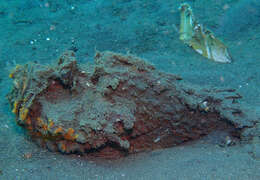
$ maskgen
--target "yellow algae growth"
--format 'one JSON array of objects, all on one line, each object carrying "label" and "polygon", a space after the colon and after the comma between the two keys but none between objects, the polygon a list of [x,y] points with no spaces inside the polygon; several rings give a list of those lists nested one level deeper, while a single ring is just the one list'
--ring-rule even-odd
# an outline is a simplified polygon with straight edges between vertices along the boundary
[{"label": "yellow algae growth", "polygon": [[19,113],[18,112],[18,103],[19,105],[18,101],[15,101],[13,105],[13,110],[11,111],[15,114]]},{"label": "yellow algae growth", "polygon": [[24,121],[25,120],[26,120],[29,110],[28,108],[22,107],[20,110],[19,118]]},{"label": "yellow algae growth", "polygon": [[9,74],[9,78],[14,78],[14,72],[12,72]]},{"label": "yellow algae growth", "polygon": [[48,121],[48,130],[54,126],[54,122],[50,119]]},{"label": "yellow algae growth", "polygon": [[75,135],[74,134],[75,130],[73,128],[69,128],[67,131],[67,132],[64,136],[65,139],[68,140],[75,140],[77,136]]},{"label": "yellow algae growth", "polygon": [[9,75],[9,78],[14,78],[15,73],[21,68],[21,65],[16,65],[15,69],[13,69]]}]

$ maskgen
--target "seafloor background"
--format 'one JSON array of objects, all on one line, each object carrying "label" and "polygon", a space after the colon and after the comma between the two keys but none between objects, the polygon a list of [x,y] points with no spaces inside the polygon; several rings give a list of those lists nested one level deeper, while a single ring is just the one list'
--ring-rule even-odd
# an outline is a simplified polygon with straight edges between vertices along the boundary
[{"label": "seafloor background", "polygon": [[[182,44],[178,37],[179,16],[178,7],[182,1],[178,0],[165,1],[161,0],[64,0],[57,1],[39,0],[9,0],[1,0],[0,5],[0,66],[1,70],[0,81],[0,179],[99,179],[115,180],[120,179],[148,180],[157,179],[165,180],[182,179],[260,179],[260,150],[252,144],[227,147],[221,147],[217,146],[220,134],[213,134],[201,140],[181,146],[131,156],[115,161],[98,162],[73,155],[71,156],[52,153],[38,147],[25,136],[23,130],[16,125],[5,96],[10,89],[12,81],[8,79],[8,72],[17,64],[23,64],[29,61],[36,61],[40,63],[47,64],[55,60],[64,50],[71,49],[77,52],[77,59],[82,62],[92,61],[95,51],[111,50],[116,52],[129,53],[145,58],[155,65],[159,70],[180,75],[186,81],[204,87],[222,87],[235,88],[244,98],[249,107],[260,109],[260,4],[258,0],[215,0],[199,1],[191,0],[187,1],[192,7],[196,18],[223,40],[228,47],[234,61],[230,64],[218,64],[204,58]],[[251,155],[254,149],[255,154]]]}]

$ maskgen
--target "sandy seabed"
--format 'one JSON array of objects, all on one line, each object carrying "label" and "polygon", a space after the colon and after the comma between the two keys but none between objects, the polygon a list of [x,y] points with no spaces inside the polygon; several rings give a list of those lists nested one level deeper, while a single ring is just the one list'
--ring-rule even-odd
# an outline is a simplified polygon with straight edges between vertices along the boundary
[{"label": "sandy seabed", "polygon": [[107,50],[123,53],[130,53],[149,60],[161,71],[177,74],[190,83],[204,87],[232,88],[237,90],[243,97],[243,103],[247,103],[249,108],[253,108],[260,112],[260,52],[260,26],[257,22],[260,13],[260,9],[255,0],[249,1],[244,0],[236,1],[229,0],[224,2],[209,0],[206,4],[201,1],[187,1],[192,7],[197,19],[223,40],[228,47],[233,60],[232,64],[218,64],[202,57],[189,48],[182,44],[178,37],[179,15],[178,8],[180,1],[175,0],[166,2],[158,0],[143,1],[105,0],[94,1],[76,0],[54,2],[45,0],[27,0],[23,1],[0,2],[0,9],[1,37],[0,46],[1,87],[0,112],[0,179],[105,179],[109,180],[126,179],[141,180],[160,179],[164,180],[181,179],[260,179],[260,146],[258,140],[227,147],[219,147],[219,138],[226,134],[212,134],[198,141],[167,149],[132,155],[120,160],[97,161],[74,155],[65,155],[50,152],[35,145],[15,123],[14,119],[5,96],[10,89],[12,83],[8,76],[10,69],[19,64],[23,64],[29,61],[36,61],[42,64],[48,64],[57,58],[63,52],[68,49],[76,51],[77,59],[83,62],[90,62],[96,50],[102,51]]}]

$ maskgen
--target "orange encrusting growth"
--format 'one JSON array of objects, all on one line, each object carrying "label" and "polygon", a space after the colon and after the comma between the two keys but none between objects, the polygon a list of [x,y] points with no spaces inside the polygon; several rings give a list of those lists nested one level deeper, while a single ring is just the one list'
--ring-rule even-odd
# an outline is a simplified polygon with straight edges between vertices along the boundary
[{"label": "orange encrusting growth", "polygon": [[68,132],[64,135],[64,138],[67,140],[71,140],[72,141],[76,139],[77,137],[78,136],[74,134],[75,132],[76,131],[72,128],[70,128],[66,131]]},{"label": "orange encrusting growth", "polygon": [[31,126],[32,122],[30,117],[27,117],[26,120],[26,125]]},{"label": "orange encrusting growth", "polygon": [[46,131],[48,130],[48,125],[47,124],[43,124],[42,127],[43,130]]},{"label": "orange encrusting growth", "polygon": [[37,117],[36,119],[37,121],[37,125],[41,128],[43,132],[42,133],[46,134],[48,132],[49,128],[47,123],[44,123],[44,122],[41,117]]},{"label": "orange encrusting growth", "polygon": [[61,143],[61,149],[64,153],[66,151],[66,147],[64,143]]},{"label": "orange encrusting growth", "polygon": [[54,132],[54,134],[57,134],[63,132],[63,131],[62,127],[58,127]]},{"label": "orange encrusting growth", "polygon": [[43,124],[43,120],[39,117],[36,118],[36,119],[39,125],[42,125]]}]

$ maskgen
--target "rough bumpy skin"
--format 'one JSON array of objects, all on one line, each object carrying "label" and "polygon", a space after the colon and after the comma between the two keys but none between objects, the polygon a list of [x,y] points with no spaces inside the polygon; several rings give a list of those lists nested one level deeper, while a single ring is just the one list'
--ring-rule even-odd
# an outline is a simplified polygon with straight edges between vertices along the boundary
[{"label": "rough bumpy skin", "polygon": [[17,67],[9,76],[14,79],[14,86],[8,97],[18,124],[26,128],[35,141],[53,151],[59,151],[65,153],[88,153],[93,152],[103,157],[118,156],[125,154],[177,145],[203,136],[216,129],[228,129],[239,132],[245,126],[252,126],[252,122],[247,119],[247,115],[238,108],[242,105],[237,102],[241,97],[232,90],[194,90],[186,84],[177,76],[156,71],[155,67],[136,57],[106,52],[95,54],[95,65],[78,65],[73,52],[68,51],[58,59],[57,65],[45,66],[37,64],[29,64]]}]

